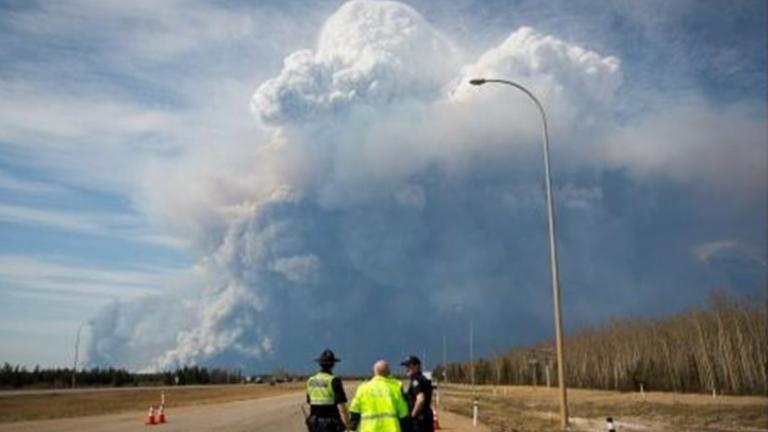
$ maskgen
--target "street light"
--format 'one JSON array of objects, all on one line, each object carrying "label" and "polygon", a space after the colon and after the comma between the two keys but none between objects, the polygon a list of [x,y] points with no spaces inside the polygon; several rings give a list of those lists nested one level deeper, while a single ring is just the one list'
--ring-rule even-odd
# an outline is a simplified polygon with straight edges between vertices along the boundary
[{"label": "street light", "polygon": [[[471,390],[473,399],[472,403],[473,405],[473,422],[472,420],[473,427],[476,427],[478,423],[478,397],[476,389],[474,353],[474,319],[472,314],[468,312],[469,324],[469,345],[470,367]],[[464,310],[464,304],[458,303],[453,306],[459,312]]]},{"label": "street light", "polygon": [[568,424],[567,393],[565,382],[562,325],[562,318],[560,304],[559,271],[557,248],[555,232],[555,218],[551,183],[548,134],[546,116],[543,106],[533,93],[521,85],[508,80],[479,78],[469,80],[470,84],[479,86],[488,83],[496,83],[509,85],[516,88],[526,94],[536,105],[542,117],[542,129],[546,199],[548,218],[549,242],[555,325],[556,331],[556,346],[558,366],[558,377],[560,392],[561,425],[565,428]]},{"label": "street light", "polygon": [[76,385],[76,377],[78,361],[79,353],[79,346],[80,342],[81,332],[83,328],[89,322],[82,322],[78,328],[76,338],[75,347],[72,376],[71,381],[71,385],[74,389]]},{"label": "street light", "polygon": [[448,381],[447,376],[447,358],[446,341],[446,337],[445,326],[443,326],[442,333],[442,380],[446,385]]},{"label": "street light", "polygon": [[477,399],[476,385],[475,376],[474,348],[474,321],[472,316],[470,316],[469,327],[469,351],[471,367],[471,383],[472,391],[474,399]]},{"label": "street light", "polygon": [[[470,373],[471,390],[474,398],[476,398],[475,377],[474,349],[474,319],[471,313],[468,312],[467,315],[468,320],[469,340]],[[463,303],[457,303],[453,305],[457,313],[461,313],[465,311]]]}]

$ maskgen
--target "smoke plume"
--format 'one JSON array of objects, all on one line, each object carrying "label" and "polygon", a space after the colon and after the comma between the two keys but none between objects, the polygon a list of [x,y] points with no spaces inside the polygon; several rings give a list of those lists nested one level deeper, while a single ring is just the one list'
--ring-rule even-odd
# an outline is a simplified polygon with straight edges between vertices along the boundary
[{"label": "smoke plume", "polygon": [[[729,125],[729,113],[714,112],[705,102],[694,100],[695,109],[659,110],[629,120],[616,114],[612,105],[623,96],[621,60],[525,27],[513,30],[507,39],[473,59],[411,7],[392,1],[353,0],[340,7],[323,25],[315,47],[287,54],[281,70],[256,88],[249,106],[260,131],[236,144],[228,143],[226,157],[216,156],[219,142],[152,172],[139,201],[150,220],[187,240],[198,261],[187,286],[172,287],[162,296],[111,304],[95,317],[89,362],[145,370],[196,364],[263,370],[278,366],[305,368],[322,348],[334,348],[347,370],[360,370],[377,357],[395,358],[410,353],[437,357],[443,330],[449,334],[452,357],[462,356],[467,322],[474,319],[481,354],[551,335],[551,310],[538,115],[530,101],[510,87],[469,87],[469,77],[515,78],[540,96],[550,116],[561,255],[566,327],[597,322],[612,314],[660,311],[658,297],[664,295],[670,310],[700,297],[705,286],[728,278],[708,261],[697,258],[695,246],[733,234],[705,228],[730,215],[724,210],[703,217],[702,226],[687,222],[712,202],[708,194],[715,184],[726,198],[740,203],[753,197],[754,181],[765,177],[764,150],[759,144],[764,121],[750,114],[737,130]],[[702,149],[704,166],[688,164],[669,136],[672,128],[678,136],[692,136],[684,152]],[[702,119],[719,134],[689,134],[676,126],[678,115],[694,123]],[[726,160],[713,156],[724,140],[740,140]],[[738,171],[747,162],[751,171],[734,179],[720,179],[716,173]]]}]

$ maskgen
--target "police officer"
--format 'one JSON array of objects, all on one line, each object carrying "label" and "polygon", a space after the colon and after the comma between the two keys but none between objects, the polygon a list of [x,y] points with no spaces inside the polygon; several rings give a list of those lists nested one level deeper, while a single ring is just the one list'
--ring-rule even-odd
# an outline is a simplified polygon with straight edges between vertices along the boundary
[{"label": "police officer", "polygon": [[361,432],[410,432],[409,425],[408,408],[399,385],[396,385],[395,380],[389,377],[390,372],[387,362],[379,359],[373,366],[374,377],[359,386],[350,406],[350,430]]},{"label": "police officer", "polygon": [[325,350],[316,360],[320,366],[320,371],[307,380],[307,401],[310,406],[310,413],[307,419],[307,425],[310,432],[338,432],[346,430],[346,426],[349,422],[349,416],[346,405],[347,400],[341,379],[333,375],[333,369],[336,363],[340,361],[331,350]]},{"label": "police officer", "polygon": [[422,372],[420,358],[410,355],[400,364],[406,368],[406,373],[409,380],[407,386],[405,394],[413,424],[413,432],[434,432],[433,413],[431,408],[432,390],[432,382],[424,376]]}]

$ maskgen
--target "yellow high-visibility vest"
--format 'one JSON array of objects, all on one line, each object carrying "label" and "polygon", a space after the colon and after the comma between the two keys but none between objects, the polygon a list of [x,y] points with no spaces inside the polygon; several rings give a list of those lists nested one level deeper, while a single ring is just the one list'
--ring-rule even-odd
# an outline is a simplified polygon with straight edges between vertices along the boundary
[{"label": "yellow high-visibility vest", "polygon": [[332,386],[332,382],[335,376],[324,372],[320,372],[309,378],[307,382],[307,392],[309,399],[310,405],[335,405],[335,394]]},{"label": "yellow high-visibility vest", "polygon": [[360,424],[358,432],[401,432],[399,420],[408,416],[408,408],[401,392],[391,379],[383,377],[376,377],[360,385],[350,406],[350,412],[360,414]]},{"label": "yellow high-visibility vest", "polygon": [[396,378],[389,377],[388,380],[393,389],[401,394],[404,394],[402,385],[402,381]]}]

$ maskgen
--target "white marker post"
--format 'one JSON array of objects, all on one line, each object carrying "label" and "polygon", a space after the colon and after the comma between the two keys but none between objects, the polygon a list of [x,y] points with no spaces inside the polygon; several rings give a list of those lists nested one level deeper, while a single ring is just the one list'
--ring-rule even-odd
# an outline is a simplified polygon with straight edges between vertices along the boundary
[{"label": "white marker post", "polygon": [[473,403],[473,427],[476,427],[478,423],[478,400],[474,398]]}]

